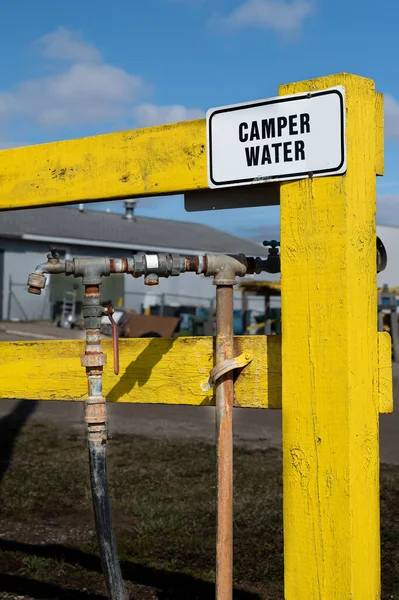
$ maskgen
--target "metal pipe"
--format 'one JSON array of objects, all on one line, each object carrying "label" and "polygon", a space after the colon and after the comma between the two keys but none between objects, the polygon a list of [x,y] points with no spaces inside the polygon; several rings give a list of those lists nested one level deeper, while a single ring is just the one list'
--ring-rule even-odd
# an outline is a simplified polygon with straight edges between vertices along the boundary
[{"label": "metal pipe", "polygon": [[[279,272],[280,260],[277,248],[272,248],[267,260],[241,255],[222,255],[208,254],[203,256],[189,257],[166,253],[148,254],[140,253],[131,258],[120,259],[98,258],[76,258],[65,262],[65,274],[81,277],[85,288],[83,313],[87,335],[86,353],[81,362],[87,369],[89,393],[86,405],[86,420],[88,425],[89,453],[97,531],[104,573],[110,598],[120,600],[124,597],[123,586],[112,528],[105,463],[106,425],[107,418],[104,398],[102,394],[102,372],[106,357],[102,352],[99,334],[103,309],[100,305],[99,287],[102,277],[115,273],[128,273],[135,277],[144,276],[146,285],[158,283],[159,277],[173,277],[185,272],[193,272],[214,278],[216,289],[216,367],[222,372],[215,381],[217,438],[217,522],[217,563],[216,594],[217,600],[232,600],[233,550],[233,446],[232,423],[233,393],[233,288],[237,277],[243,277],[248,273]],[[45,276],[41,272],[30,275],[28,282],[30,292],[39,294],[45,285]],[[42,264],[39,269],[47,268],[51,273],[59,270],[59,260],[54,253],[48,256],[52,268]],[[115,371],[118,372],[118,357],[114,338]],[[231,361],[228,372],[223,371],[226,361]]]},{"label": "metal pipe", "polygon": [[103,276],[108,276],[112,273],[126,273],[136,277],[144,276],[146,285],[156,285],[161,277],[177,276],[185,272],[193,272],[207,276],[225,273],[225,284],[229,277],[265,272],[277,273],[280,269],[280,259],[277,248],[272,248],[269,252],[269,257],[265,260],[258,257],[248,257],[243,254],[235,255],[220,255],[210,254],[192,257],[169,253],[145,254],[139,253],[130,258],[124,258],[110,259],[106,257],[92,258],[73,258],[72,260],[60,261],[57,250],[52,248],[47,262],[37,266],[35,270],[28,278],[28,292],[39,295],[46,284],[45,274],[55,274],[64,273],[68,276],[82,277],[83,284],[99,284]]},{"label": "metal pipe", "polygon": [[86,342],[85,353],[81,358],[81,364],[86,367],[86,371],[88,382],[88,395],[85,408],[85,420],[87,424],[87,433],[92,499],[95,517],[95,523],[101,562],[109,600],[126,600],[125,592],[118,558],[113,528],[106,467],[107,417],[106,402],[102,389],[102,380],[103,368],[106,363],[106,356],[102,351],[100,331],[102,309],[99,285],[86,285],[83,306],[83,312],[86,329]]},{"label": "metal pipe", "polygon": [[[233,399],[233,371],[231,370],[216,381],[216,418],[217,450],[217,541],[216,594],[217,600],[232,600],[233,554],[233,436],[232,421]],[[233,343],[233,285],[217,285],[216,292],[216,367],[226,360],[233,359],[234,354]]]}]

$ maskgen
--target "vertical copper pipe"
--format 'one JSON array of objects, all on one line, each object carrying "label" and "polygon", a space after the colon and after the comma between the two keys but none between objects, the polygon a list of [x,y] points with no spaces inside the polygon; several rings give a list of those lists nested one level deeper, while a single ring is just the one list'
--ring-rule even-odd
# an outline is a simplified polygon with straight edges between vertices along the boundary
[{"label": "vertical copper pipe", "polygon": [[118,334],[119,336],[118,326],[114,319],[112,315],[110,315],[110,319],[112,327],[113,349],[113,353],[114,371],[115,375],[119,375],[119,343]]},{"label": "vertical copper pipe", "polygon": [[[216,600],[232,600],[233,554],[233,439],[232,420],[233,398],[233,370],[220,378],[216,384],[217,470],[217,554],[216,577]],[[216,291],[216,366],[223,361],[233,358],[233,287],[228,285],[218,285]]]},{"label": "vertical copper pipe", "polygon": [[114,309],[110,303],[107,308],[107,315],[110,321],[112,328],[113,350],[113,355],[114,371],[115,375],[119,375],[119,333],[118,326],[113,317]]}]

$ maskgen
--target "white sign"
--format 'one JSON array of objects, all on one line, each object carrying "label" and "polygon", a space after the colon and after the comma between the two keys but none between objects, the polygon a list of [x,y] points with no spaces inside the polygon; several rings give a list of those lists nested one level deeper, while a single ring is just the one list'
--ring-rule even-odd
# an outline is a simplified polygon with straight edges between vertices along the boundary
[{"label": "white sign", "polygon": [[285,180],[343,174],[346,170],[345,115],[345,90],[341,85],[326,90],[280,97],[211,109],[207,113],[208,181],[209,188],[217,188],[260,183],[270,180]]}]

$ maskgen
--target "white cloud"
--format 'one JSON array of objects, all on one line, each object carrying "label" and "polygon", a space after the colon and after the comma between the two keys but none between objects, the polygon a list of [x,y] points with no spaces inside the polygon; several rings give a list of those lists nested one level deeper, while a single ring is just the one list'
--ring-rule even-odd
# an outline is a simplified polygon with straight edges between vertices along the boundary
[{"label": "white cloud", "polygon": [[399,103],[390,95],[385,95],[384,100],[384,113],[385,124],[384,122],[385,135],[388,137],[399,138]]},{"label": "white cloud", "polygon": [[41,125],[56,127],[111,121],[130,114],[134,102],[141,98],[145,91],[145,84],[141,78],[131,75],[122,69],[104,63],[94,64],[77,63],[72,65],[66,70],[60,74],[41,79],[27,81],[20,84],[13,90],[0,95],[0,117],[7,121],[20,116],[27,116]]},{"label": "white cloud", "polygon": [[150,94],[150,86],[139,76],[130,73],[123,69],[106,63],[97,48],[84,40],[77,34],[64,28],[60,28],[42,37],[36,44],[45,60],[62,60],[69,63],[57,72],[46,77],[25,81],[8,90],[0,91],[0,121],[7,125],[18,118],[28,118],[34,123],[54,129],[70,126],[116,123],[122,119],[131,120],[136,119],[139,126],[197,118],[204,113],[198,109],[190,109],[177,105],[159,107],[153,104],[139,104]]},{"label": "white cloud", "polygon": [[377,197],[377,208],[376,219],[378,224],[385,225],[399,225],[399,194],[382,194]]},{"label": "white cloud", "polygon": [[73,62],[100,62],[102,59],[101,54],[97,48],[92,44],[84,41],[79,33],[71,31],[62,27],[58,27],[55,31],[45,35],[37,41],[38,46],[42,48],[42,53],[44,57],[52,59],[58,59]]},{"label": "white cloud", "polygon": [[39,39],[38,43],[44,57],[62,59],[72,63],[55,75],[23,82],[12,89],[0,93],[0,119],[8,123],[18,117],[28,117],[40,125],[54,127],[73,126],[111,121],[131,114],[133,105],[147,93],[147,87],[143,79],[102,61],[100,52],[92,45],[83,41],[73,32],[61,28]]},{"label": "white cloud", "polygon": [[247,0],[228,15],[223,17],[216,16],[212,20],[213,24],[230,29],[249,28],[269,29],[285,35],[296,33],[301,29],[304,19],[312,13],[314,8],[314,4],[313,0]]},{"label": "white cloud", "polygon": [[203,118],[206,115],[202,109],[195,108],[191,109],[181,105],[161,106],[157,106],[153,104],[142,104],[135,109],[134,113],[138,126],[145,127],[154,125],[170,123]]}]

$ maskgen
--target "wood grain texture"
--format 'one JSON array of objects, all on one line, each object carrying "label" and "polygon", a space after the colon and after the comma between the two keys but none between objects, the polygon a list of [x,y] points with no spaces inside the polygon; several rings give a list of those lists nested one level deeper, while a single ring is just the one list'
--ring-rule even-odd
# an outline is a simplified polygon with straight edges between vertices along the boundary
[{"label": "wood grain texture", "polygon": [[[214,405],[212,389],[208,389],[208,375],[213,366],[213,339],[208,337],[171,339],[130,339],[120,340],[120,352],[121,370],[118,376],[114,376],[111,363],[104,369],[104,389],[109,402],[203,405]],[[84,341],[42,341],[22,342],[0,342],[0,398],[71,401],[84,401],[86,397],[86,379],[84,371],[80,366],[79,356],[84,351]],[[235,406],[280,409],[282,380],[281,359],[281,338],[277,336],[248,336],[235,338],[236,356],[243,350],[252,352],[255,360],[240,371],[236,371],[235,394]],[[386,333],[379,333],[379,364],[377,369],[380,412],[393,412],[390,335]],[[112,361],[112,348],[109,340],[104,340],[103,347]]]},{"label": "wood grain texture", "polygon": [[[175,339],[149,338],[120,340],[120,374],[115,377],[111,363],[106,366],[104,372],[104,392],[109,402],[121,402],[161,404],[214,405],[213,390],[209,385],[209,375],[213,365],[213,337],[184,337]],[[0,342],[0,398],[84,401],[87,395],[86,375],[79,358],[84,351],[84,341],[46,341],[24,342]],[[235,406],[262,408],[281,408],[281,339],[277,336],[248,336],[235,338],[236,355],[249,350],[253,355],[253,361],[242,369],[236,371]],[[109,358],[107,362],[112,363],[112,346],[110,340],[104,340],[103,347]]]},{"label": "wood grain texture", "polygon": [[373,81],[348,74],[341,74],[283,86],[279,90],[280,95],[326,89],[336,85],[344,85],[346,94],[346,123],[347,173],[342,176],[309,179],[282,184],[281,189],[282,327],[283,331],[282,360],[283,378],[282,407],[283,430],[284,529],[285,600],[375,600],[380,597],[378,380],[375,376],[378,357],[377,340],[376,228],[375,224],[376,196],[376,95]]},{"label": "wood grain texture", "polygon": [[376,93],[376,176],[384,176],[384,96],[380,93]]},{"label": "wood grain texture", "polygon": [[161,195],[207,188],[205,119],[179,123],[63,141],[0,151],[0,209],[19,208],[99,200]]},{"label": "wood grain texture", "polygon": [[380,413],[392,413],[394,408],[393,403],[393,392],[392,369],[392,342],[390,334],[387,332],[379,332],[378,337],[378,388],[379,410]]}]

